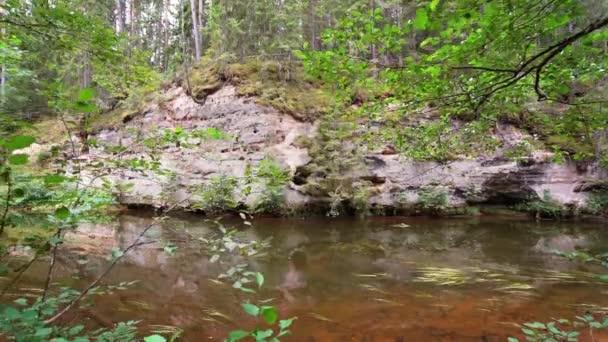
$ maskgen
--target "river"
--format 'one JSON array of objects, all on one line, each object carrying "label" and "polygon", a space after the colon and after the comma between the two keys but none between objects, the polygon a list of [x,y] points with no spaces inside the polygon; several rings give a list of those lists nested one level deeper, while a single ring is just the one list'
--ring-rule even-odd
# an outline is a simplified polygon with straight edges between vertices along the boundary
[{"label": "river", "polygon": [[[268,246],[259,245],[254,256],[243,256],[244,252],[222,252],[217,261],[210,262],[215,253],[208,248],[222,237],[217,223],[197,215],[179,214],[150,230],[145,241],[155,241],[130,252],[112,271],[103,284],[138,281],[108,295],[93,297],[91,307],[80,310],[77,317],[86,318],[92,327],[126,320],[141,320],[139,326],[145,330],[161,329],[157,325],[180,327],[185,341],[222,340],[229,331],[239,328],[253,328],[257,321],[243,312],[240,303],[245,300],[262,301],[276,306],[281,318],[298,317],[285,341],[505,341],[508,336],[522,337],[518,324],[533,321],[545,322],[553,318],[573,318],[591,309],[604,310],[608,307],[608,286],[596,277],[603,268],[568,260],[555,254],[555,250],[570,252],[581,248],[603,253],[608,247],[608,231],[599,223],[533,221],[523,218],[490,216],[446,219],[387,217],[361,219],[353,218],[254,218],[249,226],[237,217],[221,220],[227,229],[239,229],[230,239],[249,247],[252,241],[268,241]],[[60,250],[54,284],[82,288],[108,264],[108,250],[127,246],[151,220],[152,213],[136,211],[121,215],[112,223],[81,225],[75,233],[70,233]],[[233,266],[245,264],[248,269],[265,274],[265,285],[255,295],[234,289],[232,281],[217,278]],[[27,272],[15,296],[36,294],[44,279],[47,262],[40,261]]]}]

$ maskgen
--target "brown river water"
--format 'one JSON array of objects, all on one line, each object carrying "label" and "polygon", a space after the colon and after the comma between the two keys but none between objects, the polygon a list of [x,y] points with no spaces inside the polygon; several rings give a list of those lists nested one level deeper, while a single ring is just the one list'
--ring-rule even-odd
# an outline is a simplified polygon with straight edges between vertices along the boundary
[{"label": "brown river water", "polygon": [[[568,260],[554,254],[554,250],[569,252],[579,249],[601,252],[608,251],[608,231],[602,223],[560,222],[535,222],[520,218],[492,217],[438,219],[389,217],[373,218],[253,219],[251,227],[234,218],[222,220],[225,226],[239,229],[234,239],[244,243],[272,238],[268,251],[251,257],[228,253],[213,263],[207,246],[212,236],[219,236],[218,225],[199,216],[183,214],[169,219],[151,230],[145,239],[157,243],[144,245],[126,255],[105,280],[104,285],[139,280],[124,290],[92,299],[92,305],[67,317],[67,323],[84,320],[92,327],[128,320],[140,320],[139,327],[146,331],[160,329],[154,325],[173,326],[183,329],[182,341],[222,341],[230,330],[254,327],[260,322],[243,312],[240,303],[248,299],[254,302],[268,299],[277,307],[281,318],[298,317],[284,341],[505,341],[509,335],[524,340],[518,324],[534,321],[546,322],[558,318],[573,319],[589,310],[608,310],[608,283],[601,282],[595,275],[604,271],[601,267]],[[60,250],[54,284],[81,289],[107,265],[108,249],[126,247],[151,220],[151,213],[133,212],[119,216],[115,223],[82,225],[77,232],[69,235]],[[218,276],[234,265],[243,264],[266,275],[263,290],[255,294],[244,293],[232,287],[232,281],[218,281]],[[40,261],[29,270],[12,296],[34,295],[43,282],[48,261]],[[608,341],[608,336],[596,331],[593,337],[583,330],[579,341]],[[177,247],[171,256],[162,249],[168,245]]]}]

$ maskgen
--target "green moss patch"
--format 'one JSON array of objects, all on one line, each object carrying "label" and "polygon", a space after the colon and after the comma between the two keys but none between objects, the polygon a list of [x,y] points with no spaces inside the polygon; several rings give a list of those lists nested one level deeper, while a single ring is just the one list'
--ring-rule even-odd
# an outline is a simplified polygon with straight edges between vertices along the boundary
[{"label": "green moss patch", "polygon": [[242,63],[222,64],[211,62],[204,62],[193,69],[189,76],[189,80],[192,96],[199,100],[204,100],[207,96],[220,89],[223,84],[231,84],[235,86],[238,95],[256,98],[256,102],[260,104],[270,106],[283,113],[291,115],[300,121],[311,121],[321,116],[329,111],[333,105],[333,97],[323,89],[323,85],[307,78],[298,62],[264,61],[253,59]]}]

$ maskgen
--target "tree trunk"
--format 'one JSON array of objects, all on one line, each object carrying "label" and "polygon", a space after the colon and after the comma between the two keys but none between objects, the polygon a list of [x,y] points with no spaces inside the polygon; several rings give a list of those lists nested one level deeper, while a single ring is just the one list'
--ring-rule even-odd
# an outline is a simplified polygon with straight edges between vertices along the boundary
[{"label": "tree trunk", "polygon": [[[4,107],[6,96],[6,86],[7,74],[6,72],[7,66],[6,64],[2,64],[1,66],[0,64],[0,108]],[[4,40],[6,35],[6,24],[4,24],[1,29],[0,34],[0,39]],[[5,0],[0,0],[0,5],[5,5]],[[0,12],[4,12],[4,10],[0,8]],[[0,13],[0,14],[4,15],[6,13]]]},{"label": "tree trunk", "polygon": [[116,0],[115,3],[115,15],[116,31],[117,33],[121,33],[125,31],[125,25],[126,7],[125,0]]},{"label": "tree trunk", "polygon": [[169,54],[168,49],[169,37],[171,33],[170,21],[168,20],[168,16],[170,16],[170,0],[165,0],[163,9],[164,13],[163,18],[164,18],[163,23],[163,33],[162,56],[162,71],[166,71],[168,67]]},{"label": "tree trunk", "polygon": [[204,29],[205,25],[205,0],[198,0],[198,18],[199,30],[200,30]]},{"label": "tree trunk", "polygon": [[313,50],[317,50],[316,28],[316,1],[314,0],[309,0],[309,9],[308,7],[309,15],[309,20],[310,48]]},{"label": "tree trunk", "polygon": [[193,33],[195,49],[195,62],[199,61],[201,57],[201,47],[200,26],[198,20],[197,9],[196,11],[197,5],[197,0],[190,0],[192,17],[193,27]]},{"label": "tree trunk", "polygon": [[82,88],[88,88],[91,86],[92,78],[92,71],[90,63],[90,57],[88,52],[86,52],[83,57],[82,81]]}]

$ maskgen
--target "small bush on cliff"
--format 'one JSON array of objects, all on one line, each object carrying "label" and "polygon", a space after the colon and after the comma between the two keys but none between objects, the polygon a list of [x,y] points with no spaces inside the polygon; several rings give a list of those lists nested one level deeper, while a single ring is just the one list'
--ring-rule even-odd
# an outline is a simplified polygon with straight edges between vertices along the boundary
[{"label": "small bush on cliff", "polygon": [[200,207],[207,212],[223,212],[234,209],[236,208],[238,204],[234,197],[235,190],[238,182],[236,178],[230,176],[222,175],[212,179],[211,182],[203,186],[201,190],[201,203]]},{"label": "small bush on cliff", "polygon": [[283,170],[277,162],[269,158],[264,158],[258,165],[253,174],[258,182],[264,187],[259,198],[255,206],[255,211],[262,213],[279,214],[285,201],[284,194],[284,188],[289,179],[289,173]]},{"label": "small bush on cliff", "polygon": [[448,195],[449,195],[447,187],[441,185],[435,184],[430,184],[425,186],[421,187],[418,193],[418,204],[423,211],[435,215],[441,215],[445,213],[449,209],[448,204]]},{"label": "small bush on cliff", "polygon": [[533,151],[535,147],[527,140],[522,140],[504,151],[504,156],[511,160],[518,161],[523,159],[528,158]]},{"label": "small bush on cliff", "polygon": [[590,213],[596,215],[608,215],[608,187],[603,187],[598,189],[593,190],[590,195],[588,200],[586,210]]},{"label": "small bush on cliff", "polygon": [[545,190],[541,199],[530,202],[523,205],[519,205],[517,209],[529,212],[537,219],[541,218],[560,219],[571,217],[576,215],[575,208],[569,208],[563,205],[554,199],[549,191]]},{"label": "small bush on cliff", "polygon": [[363,216],[370,215],[370,207],[369,200],[373,193],[371,189],[372,183],[368,181],[361,181],[353,184],[353,192],[351,201],[353,207],[356,211],[358,215]]}]

